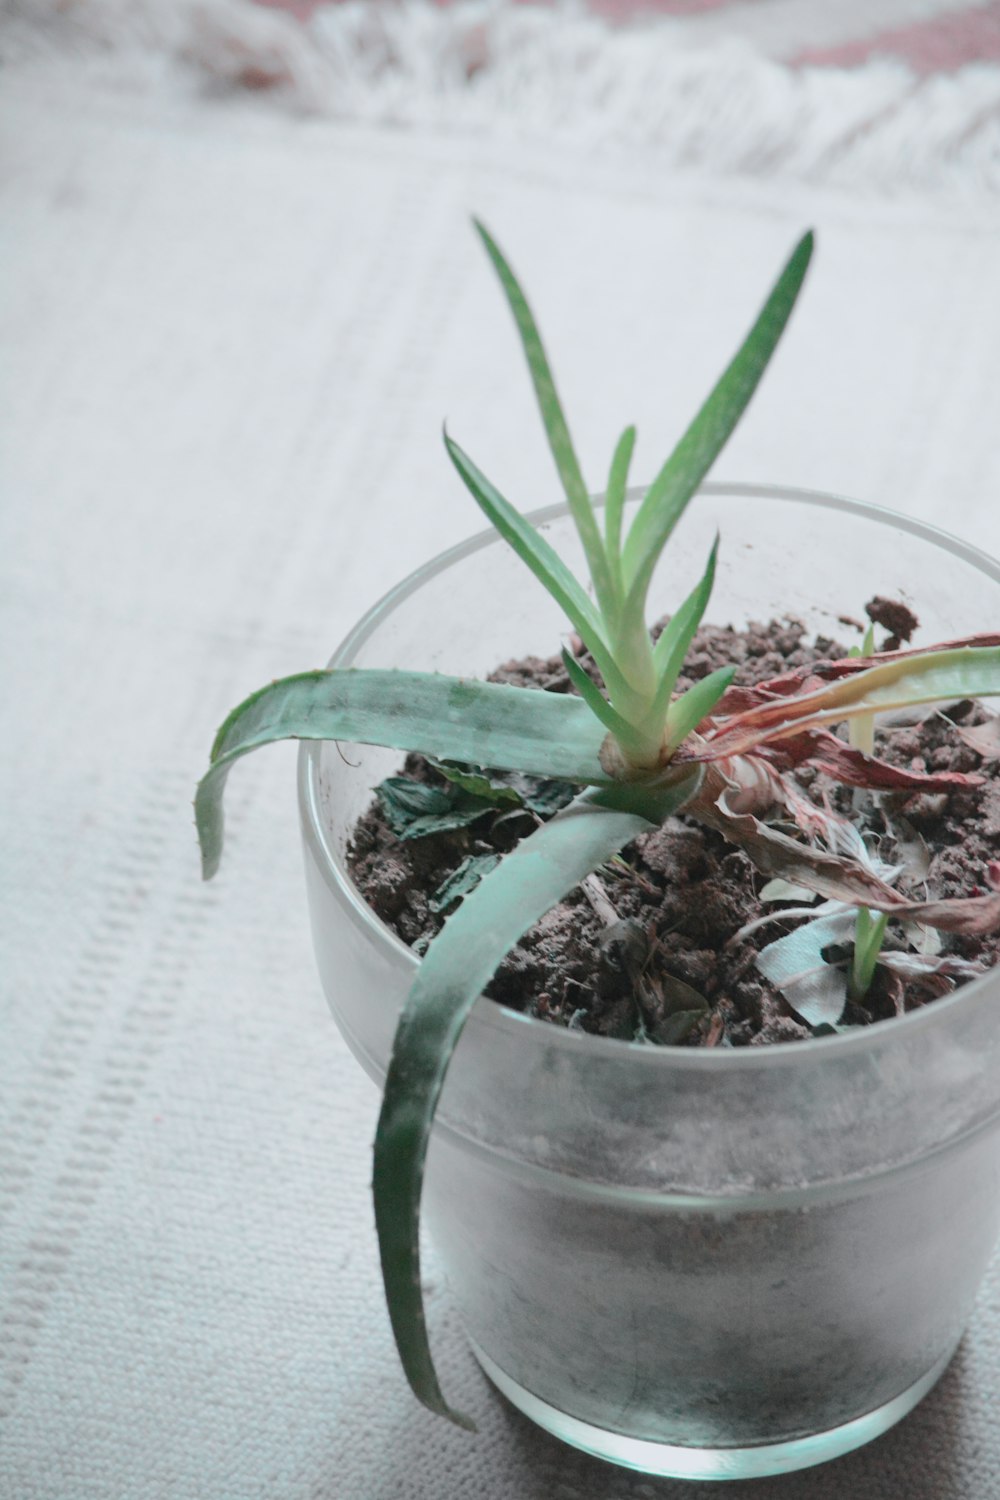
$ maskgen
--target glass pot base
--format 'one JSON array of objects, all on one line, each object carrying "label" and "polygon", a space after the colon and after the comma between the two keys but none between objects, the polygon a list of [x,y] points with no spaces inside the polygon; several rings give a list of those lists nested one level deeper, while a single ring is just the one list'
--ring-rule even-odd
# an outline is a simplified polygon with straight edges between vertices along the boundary
[{"label": "glass pot base", "polygon": [[882,1435],[909,1413],[938,1382],[956,1351],[957,1343],[919,1379],[887,1403],[837,1427],[789,1441],[741,1447],[697,1448],[636,1438],[594,1426],[553,1407],[514,1381],[470,1338],[472,1349],[487,1376],[506,1398],[536,1424],[569,1445],[618,1466],[653,1476],[689,1480],[743,1480],[780,1475],[811,1467],[845,1455]]}]

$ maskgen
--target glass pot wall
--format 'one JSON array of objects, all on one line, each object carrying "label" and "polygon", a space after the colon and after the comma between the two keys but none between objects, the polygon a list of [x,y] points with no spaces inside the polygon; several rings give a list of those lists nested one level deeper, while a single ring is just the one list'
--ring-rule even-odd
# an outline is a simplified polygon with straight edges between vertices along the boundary
[{"label": "glass pot wall", "polygon": [[[691,1050],[634,1045],[559,1029],[480,999],[448,1072],[430,1150],[423,1212],[478,1356],[493,1381],[533,1419],[578,1447],[641,1470],[680,1477],[749,1477],[800,1468],[856,1447],[895,1423],[935,1383],[959,1340],[1000,1226],[1000,970],[914,1015],[842,1036],[761,1049]],[[653,582],[651,613],[673,610],[700,574],[716,528],[723,539],[710,620],[735,626],[791,612],[820,634],[846,634],[838,616],[857,616],[874,593],[907,598],[920,617],[924,643],[990,628],[1000,615],[1000,567],[974,550],[917,523],[852,501],[754,486],[707,485],[682,521]],[[300,787],[310,908],[319,969],[332,1012],[361,1064],[381,1084],[398,1015],[417,959],[365,904],[345,871],[344,848],[374,785],[401,763],[399,752],[318,744],[301,749]],[[557,608],[510,549],[488,532],[440,557],[402,583],[361,621],[330,664],[409,668],[481,676],[511,657],[555,653],[567,627]],[[571,524],[560,508],[534,517],[578,575],[586,572]]]}]

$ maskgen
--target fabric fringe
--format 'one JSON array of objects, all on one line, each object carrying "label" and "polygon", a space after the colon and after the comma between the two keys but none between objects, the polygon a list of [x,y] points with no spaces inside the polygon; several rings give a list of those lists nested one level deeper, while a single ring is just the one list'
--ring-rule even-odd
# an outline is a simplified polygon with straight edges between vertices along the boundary
[{"label": "fabric fringe", "polygon": [[8,0],[3,50],[11,70],[63,55],[121,84],[254,92],[285,109],[350,122],[555,142],[597,152],[640,151],[665,166],[765,178],[786,177],[882,193],[935,189],[975,196],[1000,191],[1000,68],[979,62],[949,74],[920,78],[899,62],[878,59],[852,70],[783,66],[734,39],[710,46],[693,44],[682,22],[660,19],[613,27],[571,2],[549,9],[480,0],[442,9],[425,0],[355,0],[319,9],[308,22],[240,0]]}]

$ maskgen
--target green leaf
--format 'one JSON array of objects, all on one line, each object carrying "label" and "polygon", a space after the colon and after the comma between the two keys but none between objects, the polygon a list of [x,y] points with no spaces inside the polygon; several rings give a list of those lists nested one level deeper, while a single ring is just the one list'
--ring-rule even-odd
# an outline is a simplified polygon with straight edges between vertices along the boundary
[{"label": "green leaf", "polygon": [[436,768],[444,775],[466,789],[483,796],[492,797],[500,807],[508,803],[512,809],[524,806],[544,818],[551,817],[577,795],[579,787],[566,781],[523,774],[517,771],[455,765],[454,763],[435,761]]},{"label": "green leaf", "polygon": [[451,783],[475,796],[498,805],[522,806],[524,802],[520,793],[509,781],[503,781],[498,773],[489,773],[481,768],[445,761],[432,760],[432,764]]},{"label": "green leaf", "polygon": [[706,1004],[701,1004],[690,1009],[674,1011],[648,1029],[647,1034],[650,1040],[659,1045],[669,1046],[676,1045],[685,1040],[696,1025],[708,1014],[710,1007]]},{"label": "green leaf", "polygon": [[745,410],[767,366],[794,307],[812,253],[813,237],[811,231],[802,238],[783,270],[747,338],[650,487],[635,518],[624,549],[624,574],[630,602],[642,610],[654,567],[679,518]]},{"label": "green leaf", "polygon": [[471,1422],[448,1406],[439,1384],[429,1348],[421,1293],[418,1230],[423,1171],[432,1121],[447,1069],[465,1020],[505,954],[539,918],[617,850],[685,802],[698,783],[687,777],[648,788],[617,786],[586,794],[527,838],[496,866],[448,919],[422,961],[397,1027],[376,1135],[374,1175],[375,1210],[386,1295],[398,1350],[413,1391],[427,1407],[467,1427]]},{"label": "green leaf", "polygon": [[724,667],[714,671],[695,684],[672,703],[667,711],[665,741],[668,751],[673,751],[701,722],[709,714],[735,676],[735,667]]},{"label": "green leaf", "polygon": [[606,607],[613,594],[607,559],[549,364],[535,320],[522,288],[498,245],[480,221],[473,220],[503,287],[520,336],[549,444],[574,520],[583,543],[588,565],[598,598]]},{"label": "green leaf", "polygon": [[525,806],[543,818],[549,818],[569,804],[577,794],[578,788],[568,782],[552,778],[521,778],[514,775],[511,780],[520,790]]},{"label": "green leaf", "polygon": [[384,780],[375,789],[390,827],[400,839],[409,840],[465,827],[498,810],[496,798],[478,796],[452,786],[443,787],[430,785],[405,776],[394,776]]},{"label": "green leaf", "polygon": [[855,1001],[863,999],[871,985],[884,938],[888,917],[887,913],[874,914],[865,908],[858,908],[855,919],[854,951],[851,969],[850,992]]},{"label": "green leaf", "polygon": [[605,545],[612,572],[616,595],[621,591],[621,525],[629,471],[636,439],[636,428],[630,425],[622,434],[616,446],[611,465],[605,500]]},{"label": "green leaf", "polygon": [[637,974],[635,988],[640,1004],[644,1039],[660,1045],[675,1045],[683,1041],[697,1023],[709,1013],[710,1008],[706,999],[697,989],[678,977],[667,973],[655,975]]},{"label": "green leaf", "polygon": [[501,854],[488,853],[467,856],[456,869],[437,889],[428,903],[432,912],[441,913],[469,895],[486,875],[500,862]]},{"label": "green leaf", "polygon": [[872,655],[874,651],[874,624],[869,623],[860,644],[852,645],[847,652],[847,656],[854,659]]},{"label": "green leaf", "polygon": [[653,664],[659,680],[649,717],[654,720],[665,718],[676,683],[695,634],[701,622],[713,588],[719,539],[717,535],[709,556],[705,572],[698,584],[671,618],[655,645],[653,653]]},{"label": "green leaf", "polygon": [[583,668],[564,646],[561,653],[564,666],[575,688],[594,714],[621,743],[627,746],[633,743],[636,737],[629,722],[608,702]]},{"label": "green leaf", "polygon": [[578,581],[543,537],[500,493],[456,442],[445,432],[444,439],[447,450],[459,474],[484,513],[499,533],[514,549],[560,606],[589,648],[609,686],[622,679],[604,637],[604,629],[599,613]]},{"label": "green leaf", "polygon": [[223,842],[223,793],[229,770],[240,757],[261,746],[284,739],[343,740],[382,745],[595,785],[610,780],[598,760],[605,733],[587,706],[575,697],[433,674],[377,670],[336,670],[305,673],[279,680],[250,696],[225,719],[212,748],[210,768],[197,787],[195,809],[204,878],[211,878],[219,866]]}]

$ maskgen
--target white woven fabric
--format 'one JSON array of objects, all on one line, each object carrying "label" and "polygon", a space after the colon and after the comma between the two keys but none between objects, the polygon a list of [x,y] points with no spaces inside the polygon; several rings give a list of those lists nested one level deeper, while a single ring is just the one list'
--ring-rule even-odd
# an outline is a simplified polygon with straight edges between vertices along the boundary
[{"label": "white woven fabric", "polygon": [[[4,502],[0,518],[4,842],[0,1105],[0,1494],[24,1500],[692,1500],[721,1492],[618,1473],[546,1439],[492,1393],[464,1345],[446,1289],[434,1283],[430,1309],[444,1380],[481,1424],[473,1439],[419,1409],[399,1376],[381,1300],[367,1186],[376,1097],[328,1020],[312,965],[301,882],[291,749],[270,751],[232,777],[228,858],[215,885],[199,885],[189,801],[215,726],[231,704],[265,679],[323,661],[354,618],[399,576],[479,523],[440,451],[441,416],[526,507],[554,490],[511,329],[466,217],[480,211],[509,247],[543,315],[588,472],[599,476],[624,421],[640,424],[639,474],[648,473],[727,355],[784,251],[807,221],[820,231],[816,271],[786,343],[719,475],[820,487],[885,502],[1000,551],[998,208],[970,183],[954,197],[901,195],[894,202],[792,180],[740,182],[646,158],[464,134],[392,133],[281,114],[265,102],[205,97],[176,63],[142,96],[114,81],[114,68],[35,54],[6,80],[5,285]],[[799,1478],[727,1490],[737,1500],[995,1500],[1000,1494],[1000,1277],[993,1273],[952,1370],[912,1418],[869,1450]]]},{"label": "white woven fabric", "polygon": [[422,0],[356,0],[319,9],[306,30],[285,13],[254,8],[240,0],[8,0],[15,14],[7,33],[7,51],[25,61],[41,52],[50,71],[53,40],[66,59],[119,87],[161,79],[174,62],[215,93],[245,86],[270,90],[288,111],[343,120],[425,128],[525,141],[543,135],[609,158],[629,148],[666,167],[877,188],[891,194],[913,187],[942,189],[969,197],[1000,191],[1000,68],[977,61],[974,46],[966,63],[916,76],[897,58],[878,54],[863,68],[785,67],[781,61],[895,27],[946,20],[950,10],[974,18],[987,0],[839,0],[835,6],[808,0],[722,0],[695,14],[610,29],[579,0],[558,0],[554,10],[502,0],[468,0],[444,9]]}]

